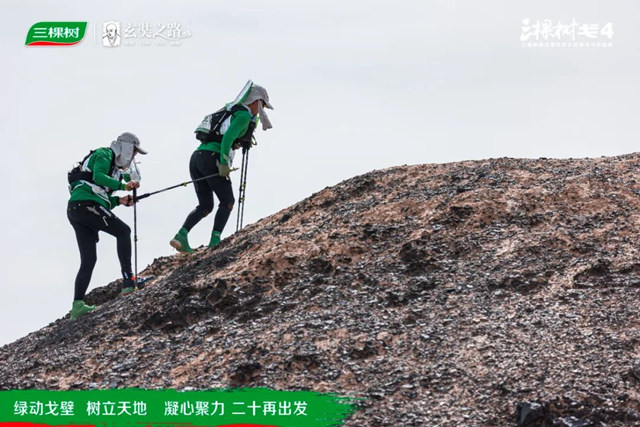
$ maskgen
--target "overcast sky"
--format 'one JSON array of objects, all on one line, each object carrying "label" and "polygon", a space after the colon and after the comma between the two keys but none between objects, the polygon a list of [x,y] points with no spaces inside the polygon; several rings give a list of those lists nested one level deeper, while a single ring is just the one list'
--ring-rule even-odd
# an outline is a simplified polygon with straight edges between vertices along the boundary
[{"label": "overcast sky", "polygon": [[[3,201],[0,213],[4,245],[0,259],[0,344],[6,344],[57,319],[70,311],[79,257],[74,235],[65,214],[68,195],[65,172],[91,149],[106,146],[123,131],[135,132],[151,154],[141,159],[142,193],[188,180],[188,159],[197,145],[192,133],[204,116],[234,98],[249,77],[268,90],[276,111],[270,112],[273,130],[257,132],[259,146],[251,151],[244,223],[253,223],[342,180],[376,169],[406,164],[435,163],[494,157],[590,157],[638,152],[640,3],[636,1],[551,0],[325,1],[262,0],[230,1],[111,1],[107,2],[4,0],[4,28],[0,35],[0,139],[3,150]],[[154,196],[138,205],[139,264],[142,268],[158,257],[175,253],[168,243],[197,202],[191,186]],[[573,21],[601,28],[612,22],[613,39],[600,34],[594,41],[614,43],[612,47],[523,47],[522,19],[568,23]],[[141,45],[137,39],[124,39],[118,48],[104,48],[101,42],[103,22],[120,21],[121,30],[149,27],[153,32],[177,23],[192,35],[174,46]],[[88,21],[87,34],[81,43],[72,47],[24,47],[27,30],[38,21]],[[114,238],[101,232],[97,263],[89,290],[120,277]],[[193,247],[207,243],[213,222],[212,215],[198,224],[189,236]],[[132,209],[117,207],[115,213],[132,225]],[[236,229],[234,213],[222,237],[227,237]],[[238,171],[233,186],[237,195]]]}]

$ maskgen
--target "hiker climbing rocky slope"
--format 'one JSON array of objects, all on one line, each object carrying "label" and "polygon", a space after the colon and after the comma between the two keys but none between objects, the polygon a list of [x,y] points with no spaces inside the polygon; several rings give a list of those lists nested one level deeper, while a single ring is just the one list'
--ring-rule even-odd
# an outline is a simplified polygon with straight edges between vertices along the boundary
[{"label": "hiker climbing rocky slope", "polygon": [[636,154],[600,159],[538,160],[499,159],[435,165],[406,166],[371,172],[318,192],[302,202],[251,225],[213,249],[200,248],[195,254],[159,258],[143,272],[159,277],[148,288],[126,297],[117,297],[116,282],[91,292],[86,301],[100,305],[95,311],[73,322],[65,318],[0,349],[0,388],[71,389],[126,387],[162,388],[270,387],[280,389],[306,389],[367,398],[346,426],[515,425],[640,425],[640,331],[639,326],[640,248],[640,157]]}]

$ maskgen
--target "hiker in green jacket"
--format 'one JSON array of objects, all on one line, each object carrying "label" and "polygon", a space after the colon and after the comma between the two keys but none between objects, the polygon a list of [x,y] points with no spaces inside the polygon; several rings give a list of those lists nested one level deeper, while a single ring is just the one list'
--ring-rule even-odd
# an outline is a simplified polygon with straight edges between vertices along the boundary
[{"label": "hiker in green jacket", "polygon": [[252,135],[258,120],[262,123],[263,131],[272,127],[264,108],[272,109],[267,92],[263,87],[250,83],[244,96],[236,103],[231,103],[212,115],[207,116],[196,130],[196,136],[202,143],[191,156],[189,168],[191,179],[200,181],[194,182],[194,187],[199,204],[187,217],[182,227],[170,242],[171,246],[181,252],[192,253],[193,251],[189,244],[187,235],[196,224],[213,211],[214,204],[213,193],[220,199],[208,247],[213,247],[220,243],[222,233],[235,203],[230,177],[234,149],[250,146]]},{"label": "hiker in green jacket", "polygon": [[69,187],[71,194],[68,204],[67,215],[75,233],[80,253],[81,263],[76,277],[74,299],[69,318],[74,319],[93,310],[96,306],[89,306],[84,303],[85,294],[90,282],[92,272],[97,260],[96,245],[99,239],[98,232],[103,231],[117,238],[117,250],[123,277],[120,294],[128,294],[142,285],[143,281],[134,277],[131,264],[131,232],[129,226],[112,213],[111,209],[118,205],[133,206],[133,197],[129,195],[122,197],[113,196],[113,191],[124,190],[128,191],[139,187],[139,183],[123,172],[129,168],[136,153],[147,154],[140,146],[140,141],[134,134],[126,132],[119,136],[109,147],[99,148],[89,154],[78,167],[69,172]]}]

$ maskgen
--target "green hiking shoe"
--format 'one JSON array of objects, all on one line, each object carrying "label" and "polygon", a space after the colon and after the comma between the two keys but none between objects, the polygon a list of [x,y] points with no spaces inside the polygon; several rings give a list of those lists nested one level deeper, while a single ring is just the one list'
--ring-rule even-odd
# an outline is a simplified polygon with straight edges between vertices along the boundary
[{"label": "green hiking shoe", "polygon": [[129,286],[131,287],[122,288],[120,292],[120,295],[127,295],[132,293],[137,289],[133,286]]},{"label": "green hiking shoe", "polygon": [[212,248],[219,244],[221,240],[221,232],[215,231],[213,231],[211,237],[208,247]]},{"label": "green hiking shoe", "polygon": [[170,245],[180,252],[187,253],[193,253],[193,249],[189,245],[187,235],[188,233],[186,229],[182,228],[174,237],[170,242]]},{"label": "green hiking shoe", "polygon": [[81,316],[94,310],[96,306],[89,306],[85,304],[83,300],[74,300],[73,303],[72,308],[70,312],[70,319],[73,320]]}]

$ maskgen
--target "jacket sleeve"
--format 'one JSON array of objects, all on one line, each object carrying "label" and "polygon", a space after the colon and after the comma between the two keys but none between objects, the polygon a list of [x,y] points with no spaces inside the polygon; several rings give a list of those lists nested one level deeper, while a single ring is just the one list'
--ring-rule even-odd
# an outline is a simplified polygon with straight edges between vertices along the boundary
[{"label": "jacket sleeve", "polygon": [[117,196],[111,196],[109,197],[111,209],[119,205],[119,197]]},{"label": "jacket sleeve", "polygon": [[96,184],[105,187],[107,187],[113,190],[125,190],[125,185],[118,180],[111,178],[108,174],[111,161],[111,156],[100,152],[94,154],[96,158],[93,165],[93,179]]},{"label": "jacket sleeve", "polygon": [[224,134],[221,143],[221,157],[220,164],[228,164],[229,154],[234,141],[245,132],[251,120],[251,115],[246,112],[240,112],[233,115],[229,127]]}]

